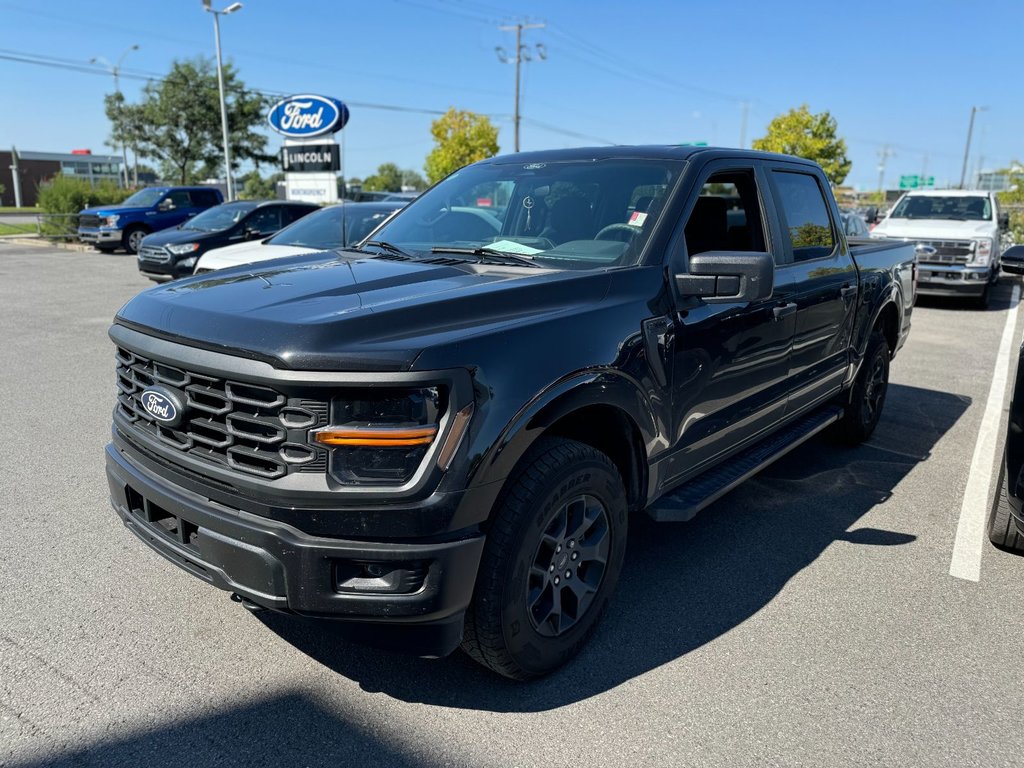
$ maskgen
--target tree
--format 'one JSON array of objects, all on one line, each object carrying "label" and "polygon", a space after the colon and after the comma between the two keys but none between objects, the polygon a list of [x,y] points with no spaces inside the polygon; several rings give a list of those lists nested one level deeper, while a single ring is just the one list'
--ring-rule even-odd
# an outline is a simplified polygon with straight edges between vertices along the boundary
[{"label": "tree", "polygon": [[396,192],[401,191],[402,181],[402,172],[395,163],[384,163],[379,166],[376,173],[367,177],[363,182],[362,187],[363,191],[387,191]]},{"label": "tree", "polygon": [[239,198],[251,200],[277,199],[277,182],[284,180],[284,173],[277,172],[265,179],[254,169],[237,180],[240,188]]},{"label": "tree", "polygon": [[1014,243],[1024,243],[1024,167],[1016,160],[1011,163],[1010,168],[1002,169],[997,173],[1005,173],[1009,178],[1010,186],[1008,190],[997,193],[998,199],[1004,210],[1008,211],[1010,223],[1009,235]]},{"label": "tree", "polygon": [[810,112],[805,103],[799,108],[777,116],[769,123],[767,135],[752,142],[753,149],[789,154],[813,160],[821,165],[830,181],[835,185],[841,185],[851,169],[851,163],[846,154],[847,149],[845,140],[837,136],[837,122],[828,111],[816,114]]},{"label": "tree", "polygon": [[[147,83],[139,104],[127,104],[120,93],[106,96],[106,112],[112,124],[111,143],[131,145],[138,155],[160,161],[162,177],[184,184],[209,175],[219,175],[223,172],[222,135],[217,78],[212,60],[201,57],[193,60],[173,62],[171,73],[163,80]],[[231,64],[224,65],[224,83],[233,171],[243,161],[271,162],[276,158],[265,153],[267,138],[255,130],[262,126],[267,100],[261,95],[247,89]]]},{"label": "tree", "polygon": [[461,111],[451,108],[444,115],[433,122],[431,126],[431,133],[435,142],[435,146],[426,159],[425,168],[428,180],[433,183],[464,166],[474,162],[494,156],[500,150],[497,141],[498,130],[487,117],[467,111]]}]

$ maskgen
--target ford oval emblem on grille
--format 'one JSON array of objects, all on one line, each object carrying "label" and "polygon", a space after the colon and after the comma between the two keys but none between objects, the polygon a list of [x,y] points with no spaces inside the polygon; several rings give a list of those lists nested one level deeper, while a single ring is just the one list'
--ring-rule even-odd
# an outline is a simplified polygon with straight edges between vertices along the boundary
[{"label": "ford oval emblem on grille", "polygon": [[173,393],[161,387],[155,387],[144,390],[138,398],[143,409],[158,422],[170,426],[176,426],[180,421],[184,410],[179,398]]}]

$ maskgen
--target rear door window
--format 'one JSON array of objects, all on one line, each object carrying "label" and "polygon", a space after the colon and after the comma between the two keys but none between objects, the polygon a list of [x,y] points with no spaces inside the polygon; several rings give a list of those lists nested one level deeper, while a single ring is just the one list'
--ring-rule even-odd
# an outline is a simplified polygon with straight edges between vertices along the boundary
[{"label": "rear door window", "polygon": [[778,200],[793,258],[797,263],[830,256],[835,246],[835,239],[825,196],[815,176],[803,173],[777,170],[772,172],[778,195]]}]

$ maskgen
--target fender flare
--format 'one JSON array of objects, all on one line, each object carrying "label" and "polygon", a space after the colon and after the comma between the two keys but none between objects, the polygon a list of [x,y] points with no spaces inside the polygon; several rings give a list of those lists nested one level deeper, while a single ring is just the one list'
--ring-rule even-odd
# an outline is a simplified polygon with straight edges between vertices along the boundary
[{"label": "fender flare", "polygon": [[588,406],[610,407],[620,411],[639,432],[644,451],[643,464],[647,462],[648,446],[662,438],[662,433],[648,399],[639,383],[615,370],[604,369],[577,372],[555,382],[523,406],[504,427],[498,437],[483,456],[473,482],[473,486],[503,481],[536,440],[549,428],[563,417]]}]

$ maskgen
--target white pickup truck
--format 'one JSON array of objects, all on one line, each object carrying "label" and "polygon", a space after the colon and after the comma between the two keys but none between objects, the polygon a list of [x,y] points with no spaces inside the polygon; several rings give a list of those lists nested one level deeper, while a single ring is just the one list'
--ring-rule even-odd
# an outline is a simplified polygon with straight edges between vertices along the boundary
[{"label": "white pickup truck", "polygon": [[916,190],[907,193],[899,200],[885,219],[875,227],[870,236],[876,238],[888,238],[914,241],[917,245],[918,269],[918,294],[928,295],[973,297],[981,306],[987,306],[991,285],[998,279],[1000,234],[1008,227],[1007,215],[1000,212],[995,195],[991,192],[964,190]]}]

